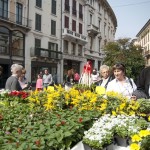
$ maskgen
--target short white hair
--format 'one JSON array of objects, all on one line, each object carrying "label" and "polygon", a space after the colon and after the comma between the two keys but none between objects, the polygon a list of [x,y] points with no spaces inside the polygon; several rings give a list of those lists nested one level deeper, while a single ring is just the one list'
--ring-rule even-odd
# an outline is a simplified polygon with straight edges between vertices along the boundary
[{"label": "short white hair", "polygon": [[23,66],[18,64],[14,64],[11,66],[11,70],[12,74],[16,74],[18,72],[16,71],[21,71],[23,68]]},{"label": "short white hair", "polygon": [[105,65],[101,65],[103,66],[100,66],[100,71],[101,73],[103,69],[107,69],[109,72],[109,66]]}]

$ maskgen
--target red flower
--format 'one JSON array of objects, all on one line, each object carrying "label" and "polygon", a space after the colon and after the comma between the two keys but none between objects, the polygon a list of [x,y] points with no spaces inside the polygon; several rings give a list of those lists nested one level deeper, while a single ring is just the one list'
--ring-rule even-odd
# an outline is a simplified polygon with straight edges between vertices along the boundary
[{"label": "red flower", "polygon": [[1,114],[0,116],[0,121],[4,120],[3,119],[3,116]]},{"label": "red flower", "polygon": [[63,126],[66,122],[65,121],[61,121],[61,123]]},{"label": "red flower", "polygon": [[83,120],[83,118],[79,118],[78,122],[81,123]]},{"label": "red flower", "polygon": [[22,132],[21,128],[18,128],[17,130],[20,135]]},{"label": "red flower", "polygon": [[40,144],[40,140],[36,140],[35,143],[37,146],[40,146],[41,142]]}]

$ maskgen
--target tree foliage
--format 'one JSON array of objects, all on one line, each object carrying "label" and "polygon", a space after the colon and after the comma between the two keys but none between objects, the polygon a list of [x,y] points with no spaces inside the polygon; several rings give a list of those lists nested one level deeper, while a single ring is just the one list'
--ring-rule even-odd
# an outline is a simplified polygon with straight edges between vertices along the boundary
[{"label": "tree foliage", "polygon": [[126,72],[127,76],[132,78],[135,79],[139,74],[141,70],[144,66],[145,65],[144,58],[142,55],[142,48],[141,46],[137,46],[132,42],[130,38],[124,38],[122,39],[118,39],[118,40],[114,42],[110,42],[105,46],[104,51],[106,55],[106,57],[104,59],[104,64],[109,65],[107,66],[112,66],[116,63],[123,63],[126,67]]}]

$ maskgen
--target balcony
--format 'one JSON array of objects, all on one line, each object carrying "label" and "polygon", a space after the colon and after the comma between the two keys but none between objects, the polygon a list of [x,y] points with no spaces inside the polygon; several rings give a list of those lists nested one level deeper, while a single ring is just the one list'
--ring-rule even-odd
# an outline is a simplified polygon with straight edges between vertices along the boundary
[{"label": "balcony", "polygon": [[31,57],[44,58],[46,58],[50,60],[58,60],[62,59],[62,52],[58,51],[48,50],[50,49],[38,48],[31,48],[30,51],[31,49],[30,54],[31,52]]},{"label": "balcony", "polygon": [[150,50],[148,50],[144,52],[144,56],[146,57],[150,57]]},{"label": "balcony", "polygon": [[78,42],[78,44],[85,45],[87,42],[87,37],[83,35],[70,30],[66,28],[63,29],[63,34],[62,34],[64,39],[69,40],[71,40],[75,42]]},{"label": "balcony", "polygon": [[31,27],[31,20],[27,18],[20,16],[18,16],[18,15],[8,11],[1,9],[0,10],[0,22],[2,22],[2,21],[6,23],[7,22],[8,23],[17,25],[25,28],[30,29]]},{"label": "balcony", "polygon": [[88,29],[87,30],[89,35],[92,36],[96,36],[99,32],[99,28],[96,26],[92,24],[90,24],[89,26],[88,24]]}]

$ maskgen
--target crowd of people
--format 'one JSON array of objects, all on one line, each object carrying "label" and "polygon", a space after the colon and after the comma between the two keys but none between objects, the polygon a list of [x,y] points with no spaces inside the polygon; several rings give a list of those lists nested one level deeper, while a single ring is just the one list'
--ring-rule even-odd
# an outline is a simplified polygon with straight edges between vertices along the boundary
[{"label": "crowd of people", "polygon": [[[141,72],[137,80],[137,83],[134,82],[133,79],[126,76],[126,68],[124,64],[120,63],[118,63],[111,67],[111,70],[110,67],[106,65],[102,65],[100,68],[100,69],[99,73],[96,68],[92,69],[92,65],[90,61],[88,61],[84,66],[82,71],[81,76],[77,83],[84,84],[88,86],[95,84],[96,86],[100,86],[104,88],[106,92],[111,91],[117,92],[130,99],[134,99],[135,100],[141,98],[150,98],[150,67],[144,68]],[[72,84],[74,80],[72,69],[67,71],[69,72],[68,73],[66,77],[65,87],[67,87],[64,89],[69,90],[72,86]]]},{"label": "crowd of people", "polygon": [[[13,64],[11,67],[11,75],[7,80],[5,84],[6,85],[2,85],[3,81],[2,83],[3,80],[0,80],[1,81],[0,84],[1,85],[0,89],[4,88],[4,86],[6,90],[11,90],[9,91],[18,90],[16,91],[25,90],[31,90],[32,88],[31,82],[30,84],[25,76],[26,72],[25,68],[22,67],[24,66],[17,64]],[[37,91],[43,90],[43,89],[48,87],[49,86],[53,85],[54,83],[52,75],[49,73],[48,69],[44,69],[44,75],[43,72],[40,72],[37,76],[36,87],[35,87]],[[1,75],[2,73],[1,68],[0,70],[0,79],[2,79]]]},{"label": "crowd of people", "polygon": [[[89,86],[94,83],[97,87],[98,86],[104,87],[106,92],[111,91],[117,92],[131,99],[146,98],[150,98],[150,66],[142,70],[138,78],[136,83],[130,78],[126,76],[126,68],[124,64],[120,63],[115,64],[111,69],[111,71],[109,66],[105,65],[100,66],[100,71],[98,72],[96,68],[92,69],[92,65],[90,61],[88,61],[84,66],[81,76],[73,69],[68,70],[66,75],[65,78],[64,86],[66,90],[69,90],[73,85],[74,84],[84,84],[88,86]],[[8,78],[5,85],[5,89],[12,91],[13,90],[19,90],[17,91],[31,89],[31,85],[25,77],[26,71],[21,65],[17,64],[13,64],[11,67],[11,71],[12,75]],[[49,86],[53,86],[54,84],[53,78],[48,69],[44,69],[44,75],[41,71],[37,76],[36,86],[36,90],[40,91]],[[1,85],[3,84],[2,75],[2,68],[0,68],[0,79]]]}]

